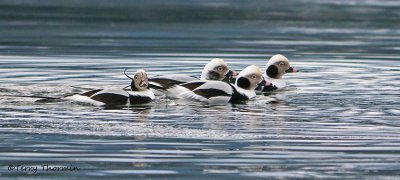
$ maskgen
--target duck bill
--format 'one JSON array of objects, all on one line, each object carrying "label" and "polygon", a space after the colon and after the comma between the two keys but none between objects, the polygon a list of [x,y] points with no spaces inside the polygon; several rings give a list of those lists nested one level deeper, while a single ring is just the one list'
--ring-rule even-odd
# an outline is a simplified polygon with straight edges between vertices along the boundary
[{"label": "duck bill", "polygon": [[230,70],[229,70],[227,74],[226,73],[225,77],[230,78],[236,78],[238,75],[238,73],[234,71]]},{"label": "duck bill", "polygon": [[145,87],[149,84],[144,80],[142,80],[139,85],[141,87]]},{"label": "duck bill", "polygon": [[292,73],[299,72],[299,70],[297,68],[291,67],[284,72],[288,73]]},{"label": "duck bill", "polygon": [[258,84],[256,85],[260,87],[261,86],[265,87],[270,86],[271,86],[271,83],[268,81],[264,79]]},{"label": "duck bill", "polygon": [[225,74],[225,75],[224,79],[222,81],[230,83],[235,83],[236,79],[238,75],[238,73],[234,71],[230,70]]}]

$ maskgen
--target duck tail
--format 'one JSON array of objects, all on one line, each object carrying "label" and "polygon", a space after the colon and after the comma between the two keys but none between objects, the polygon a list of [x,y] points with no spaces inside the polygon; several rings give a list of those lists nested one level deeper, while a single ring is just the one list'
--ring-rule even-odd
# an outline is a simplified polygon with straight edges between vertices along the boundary
[{"label": "duck tail", "polygon": [[46,99],[51,100],[62,99],[59,97],[53,97],[43,96],[29,95],[8,95],[11,97],[26,97],[31,98]]}]

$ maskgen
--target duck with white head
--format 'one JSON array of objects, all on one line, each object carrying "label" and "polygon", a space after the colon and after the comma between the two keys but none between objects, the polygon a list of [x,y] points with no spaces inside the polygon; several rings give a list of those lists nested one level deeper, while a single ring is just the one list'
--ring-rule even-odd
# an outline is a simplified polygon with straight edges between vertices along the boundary
[{"label": "duck with white head", "polygon": [[256,90],[259,91],[266,92],[281,89],[285,87],[286,87],[286,83],[283,78],[283,76],[287,73],[291,73],[298,72],[298,70],[290,65],[289,59],[280,54],[279,54],[272,56],[267,63],[265,67],[265,71],[263,74],[264,79],[264,83],[262,83],[258,86]]},{"label": "duck with white head", "polygon": [[239,73],[235,84],[231,84],[227,82],[221,81],[195,81],[179,85],[181,93],[178,93],[180,98],[188,100],[192,100],[209,103],[210,104],[239,103],[252,99],[256,96],[255,89],[259,83],[263,80],[261,71],[257,66],[253,65],[247,67]]},{"label": "duck with white head", "polygon": [[219,58],[214,58],[204,67],[201,75],[200,80],[211,80],[224,81],[229,82],[229,78],[234,77],[235,77],[239,74],[229,69],[228,66],[223,59]]},{"label": "duck with white head", "polygon": [[[169,98],[178,98],[176,95],[176,86],[185,83],[193,81],[200,80],[197,78],[192,76],[179,74],[173,74],[169,75],[156,76],[149,79],[150,83],[150,88],[155,89],[157,94],[159,91],[166,94]],[[230,78],[236,77],[238,73],[235,72],[229,69],[228,66],[223,59],[217,58],[213,58],[210,62],[206,64],[202,71],[200,79],[204,81],[209,80],[220,81],[224,81],[228,82]]]},{"label": "duck with white head", "polygon": [[142,104],[151,102],[155,97],[152,91],[149,90],[148,83],[149,85],[147,74],[143,69],[139,69],[134,74],[133,78],[129,76],[124,72],[126,76],[132,80],[130,85],[131,89],[130,91],[126,91],[121,89],[113,88],[100,89],[92,90],[87,92],[66,97],[66,99],[83,103],[91,104],[96,106],[111,105],[123,105]]}]

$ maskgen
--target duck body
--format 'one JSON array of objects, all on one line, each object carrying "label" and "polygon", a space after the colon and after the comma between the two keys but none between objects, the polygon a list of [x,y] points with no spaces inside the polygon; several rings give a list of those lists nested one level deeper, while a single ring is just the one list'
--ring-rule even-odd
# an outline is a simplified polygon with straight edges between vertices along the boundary
[{"label": "duck body", "polygon": [[79,102],[91,104],[96,106],[111,105],[128,105],[150,103],[155,98],[154,94],[148,87],[148,80],[146,72],[141,69],[134,74],[134,78],[129,77],[126,73],[124,74],[131,79],[132,79],[131,84],[131,91],[126,91],[122,89],[116,89],[112,88],[91,90],[84,93],[78,94],[71,96],[65,97],[67,99]]},{"label": "duck body", "polygon": [[79,102],[91,104],[96,106],[111,105],[126,105],[141,104],[150,103],[155,98],[153,93],[151,90],[145,91],[141,91],[137,92],[133,91],[126,91],[119,89],[113,89],[109,88],[111,89],[98,89],[75,95],[67,97],[65,98],[67,99]]},{"label": "duck body", "polygon": [[[238,75],[238,79],[235,84],[231,84],[227,82],[221,81],[195,81],[179,85],[174,88],[176,94],[182,99],[199,101],[211,104],[239,103],[252,99],[256,96],[255,89],[257,83],[260,83],[262,79],[261,75],[261,71],[255,66],[251,66],[244,70]],[[247,78],[251,78],[250,80]]]},{"label": "duck body", "polygon": [[181,75],[177,74],[171,75],[156,76],[149,79],[150,84],[150,88],[153,89],[155,94],[159,95],[164,94],[170,98],[179,98],[177,94],[181,94],[180,90],[182,90],[178,85],[186,83],[200,80],[205,81],[209,80],[222,81],[228,81],[231,76],[235,76],[238,74],[230,70],[226,64],[223,59],[216,58],[211,60],[208,64],[206,64],[202,71],[200,79],[196,77],[187,75]]},{"label": "duck body", "polygon": [[203,102],[211,104],[239,103],[254,98],[256,95],[254,91],[247,91],[235,85],[226,82],[220,81],[195,81],[193,82],[185,83],[180,85],[174,88],[180,90],[176,94],[180,97],[187,100],[191,100]]}]

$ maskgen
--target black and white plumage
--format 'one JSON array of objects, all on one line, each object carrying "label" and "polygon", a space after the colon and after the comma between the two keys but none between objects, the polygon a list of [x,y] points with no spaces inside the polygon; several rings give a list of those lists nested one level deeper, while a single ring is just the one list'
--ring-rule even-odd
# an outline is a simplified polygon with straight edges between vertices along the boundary
[{"label": "black and white plumage", "polygon": [[253,98],[256,96],[255,89],[260,82],[262,82],[262,74],[260,70],[257,66],[251,65],[253,66],[249,66],[240,72],[234,85],[227,82],[221,81],[195,81],[186,83],[179,85],[175,88],[176,92],[180,98],[188,100],[192,100],[204,102],[212,104],[237,103],[243,102]]},{"label": "black and white plumage", "polygon": [[168,75],[156,76],[154,77],[149,79],[150,83],[150,88],[157,90],[166,90],[171,87],[177,85],[188,82],[192,81],[199,80],[199,79],[193,76],[178,74],[170,74],[172,75]]},{"label": "black and white plumage", "polygon": [[133,79],[127,75],[132,80],[131,85],[131,91],[127,91],[120,89],[112,89],[114,88],[106,89],[98,89],[89,91],[84,93],[66,97],[66,99],[91,104],[96,106],[111,105],[123,105],[138,104],[149,103],[155,98],[153,93],[148,87],[148,80],[146,72],[141,69],[135,72]]},{"label": "black and white plumage", "polygon": [[[173,98],[177,98],[174,88],[178,85],[189,82],[199,80],[199,79],[193,76],[185,75],[173,74],[175,75],[170,75],[156,76],[149,79],[150,83],[150,88],[155,90],[162,91],[167,94],[168,97]],[[203,68],[200,80],[204,81],[206,80],[229,81],[230,78],[235,76],[238,74],[235,72],[230,70],[224,60],[219,58],[214,58]]]},{"label": "black and white plumage", "polygon": [[266,92],[284,88],[285,86],[286,88],[286,83],[283,78],[283,74],[297,72],[299,71],[295,68],[291,67],[289,60],[284,56],[280,54],[276,55],[272,56],[265,66],[265,72],[263,73],[264,83],[263,83],[256,88],[257,93],[258,92]]}]

